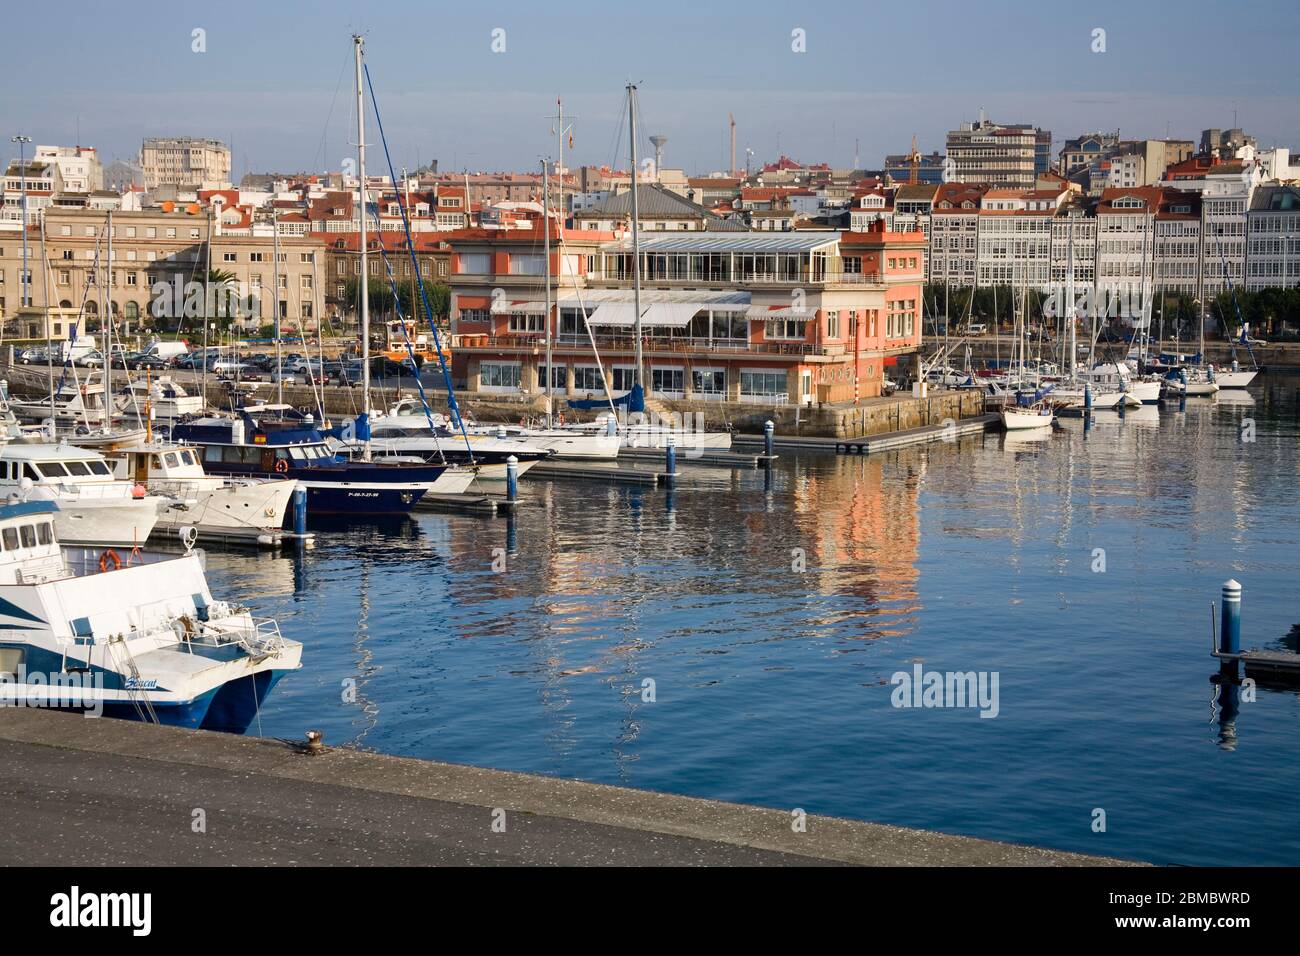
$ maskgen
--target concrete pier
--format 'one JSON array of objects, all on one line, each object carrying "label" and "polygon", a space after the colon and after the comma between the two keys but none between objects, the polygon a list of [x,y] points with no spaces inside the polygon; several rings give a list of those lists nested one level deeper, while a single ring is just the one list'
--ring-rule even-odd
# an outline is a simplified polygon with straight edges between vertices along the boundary
[{"label": "concrete pier", "polygon": [[791,809],[766,809],[565,780],[336,749],[308,756],[295,744],[42,711],[0,708],[0,812],[10,824],[0,832],[0,864],[93,865],[442,865],[466,864],[611,865],[1131,865],[1121,861],[808,814],[805,833],[793,831]]}]

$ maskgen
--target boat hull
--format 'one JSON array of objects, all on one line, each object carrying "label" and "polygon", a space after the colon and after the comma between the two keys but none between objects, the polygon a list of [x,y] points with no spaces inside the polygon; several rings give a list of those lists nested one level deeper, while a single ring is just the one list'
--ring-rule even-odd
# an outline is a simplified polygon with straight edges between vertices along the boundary
[{"label": "boat hull", "polygon": [[256,537],[282,529],[291,506],[291,498],[299,483],[291,480],[255,480],[205,489],[200,482],[169,481],[149,482],[148,487],[151,492],[173,494],[188,500],[185,508],[165,508],[159,515],[156,530],[175,531],[183,527],[194,527],[202,538],[206,534],[221,536],[244,535]]},{"label": "boat hull", "polygon": [[1215,383],[1222,389],[1245,389],[1252,383],[1258,373],[1253,370],[1250,371],[1215,371]]},{"label": "boat hull", "polygon": [[123,499],[95,501],[58,500],[60,509],[55,518],[55,531],[60,541],[72,545],[88,545],[121,548],[130,548],[142,545],[153,531],[159,519],[158,500],[153,498]]},{"label": "boat hull", "polygon": [[1001,416],[1004,429],[1011,431],[1034,429],[1050,427],[1055,419],[1054,415],[1049,411],[1045,413],[1032,409],[1009,408],[1001,410]]}]

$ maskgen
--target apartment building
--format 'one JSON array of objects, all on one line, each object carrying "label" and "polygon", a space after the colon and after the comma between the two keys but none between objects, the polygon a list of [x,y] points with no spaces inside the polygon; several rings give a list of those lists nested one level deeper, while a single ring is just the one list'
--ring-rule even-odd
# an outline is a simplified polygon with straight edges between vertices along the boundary
[{"label": "apartment building", "polygon": [[1037,175],[1046,173],[1051,165],[1051,133],[1028,125],[1003,125],[990,122],[982,115],[978,122],[962,124],[958,130],[949,131],[947,135],[946,162],[953,181],[987,183],[996,188],[1033,189]]},{"label": "apartment building", "polygon": [[1247,234],[1248,238],[1246,288],[1251,291],[1269,287],[1300,288],[1300,188],[1291,183],[1259,186],[1252,197],[1247,218]]},{"label": "apartment building", "polygon": [[152,190],[165,185],[194,188],[206,185],[224,185],[229,183],[231,170],[231,154],[228,147],[217,140],[187,137],[158,137],[144,139],[141,150],[140,161],[146,189]]},{"label": "apartment building", "polygon": [[977,278],[977,260],[980,204],[989,187],[985,184],[946,183],[939,186],[934,199],[930,222],[929,281],[956,286],[975,286]]},{"label": "apartment building", "polygon": [[[372,282],[388,283],[390,266],[393,278],[401,285],[415,280],[417,265],[420,279],[427,283],[447,284],[450,276],[451,248],[443,235],[425,232],[412,235],[416,256],[416,266],[412,265],[409,246],[404,234],[390,232],[376,233],[367,233],[367,267]],[[325,241],[325,302],[331,315],[342,316],[355,312],[358,303],[348,295],[349,279],[360,279],[359,233],[354,232],[323,237]]]},{"label": "apartment building", "polygon": [[[321,261],[324,243],[312,237],[280,237],[278,264],[273,236],[231,236],[218,234],[207,211],[196,204],[131,212],[112,212],[112,263],[108,263],[108,211],[49,209],[44,226],[44,243],[38,230],[29,234],[29,264],[34,307],[81,310],[94,323],[105,308],[133,329],[153,323],[155,302],[160,312],[182,310],[174,295],[189,282],[204,282],[210,240],[212,270],[230,273],[239,292],[256,303],[257,312],[238,323],[250,329],[273,320],[276,300],[281,317],[298,325],[310,323],[323,312]],[[0,294],[22,273],[18,244],[6,237],[0,244]],[[18,303],[17,285],[13,296],[4,296],[4,315],[10,318]],[[279,276],[278,297],[266,292]],[[166,282],[165,293],[156,287]]]},{"label": "apartment building", "polygon": [[[685,231],[641,236],[644,385],[660,397],[772,404],[815,401],[839,402],[879,394],[886,367],[919,347],[924,238],[920,233],[886,233],[882,227],[867,233],[809,230],[775,233]],[[595,230],[567,230],[562,251],[552,222],[552,311],[547,316],[541,225],[528,232],[494,233],[474,229],[452,237],[452,319],[455,375],[473,392],[538,393],[547,381],[541,347],[548,320],[555,335],[553,384],[562,396],[583,397],[602,394],[602,367],[614,393],[627,392],[635,378],[631,239]],[[588,326],[599,350],[593,354]]]}]

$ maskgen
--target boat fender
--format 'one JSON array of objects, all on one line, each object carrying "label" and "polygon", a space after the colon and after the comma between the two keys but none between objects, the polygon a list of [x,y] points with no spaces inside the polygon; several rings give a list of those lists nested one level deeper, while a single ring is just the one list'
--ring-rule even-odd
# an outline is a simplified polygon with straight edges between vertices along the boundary
[{"label": "boat fender", "polygon": [[289,469],[289,465],[287,459],[278,459],[274,466],[274,470],[280,473],[287,473]]},{"label": "boat fender", "polygon": [[122,560],[114,550],[110,549],[105,551],[100,555],[98,563],[99,569],[101,573],[108,571],[108,566],[111,562],[114,570],[119,570],[122,566]]},{"label": "boat fender", "polygon": [[145,485],[141,484],[136,484],[132,490],[132,497],[136,499],[143,499],[147,494],[147,489]]}]

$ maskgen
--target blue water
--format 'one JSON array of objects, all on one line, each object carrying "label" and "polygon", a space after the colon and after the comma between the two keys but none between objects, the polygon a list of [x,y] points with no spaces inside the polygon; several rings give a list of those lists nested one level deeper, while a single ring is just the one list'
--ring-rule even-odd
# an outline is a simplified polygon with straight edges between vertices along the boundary
[{"label": "blue water", "polygon": [[[766,489],[763,471],[689,470],[700,480],[675,492],[525,479],[517,521],[433,514],[381,524],[323,525],[314,549],[299,557],[210,552],[209,575],[215,594],[244,601],[306,644],[303,670],[283,680],[263,712],[262,733],[290,738],[320,728],[331,744],[815,812],[1166,863],[1300,864],[1300,696],[1265,688],[1225,727],[1214,704],[1209,608],[1228,576],[1244,584],[1244,645],[1277,647],[1300,620],[1299,378],[1276,377],[1243,396],[1104,418],[1085,436],[1080,421],[1067,422],[1045,442],[1019,442],[990,434],[864,458],[783,455]],[[895,708],[890,677],[918,662],[928,669],[998,673],[998,715],[981,719],[978,709]],[[1105,812],[1105,832],[1093,832],[1097,809]]]}]

